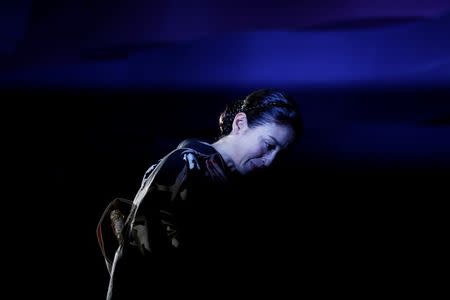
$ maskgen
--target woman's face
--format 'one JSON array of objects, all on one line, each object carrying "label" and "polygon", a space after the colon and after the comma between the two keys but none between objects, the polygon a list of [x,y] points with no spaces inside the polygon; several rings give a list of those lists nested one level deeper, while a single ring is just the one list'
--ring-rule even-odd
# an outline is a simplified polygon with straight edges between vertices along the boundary
[{"label": "woman's face", "polygon": [[261,125],[252,128],[248,127],[245,113],[242,117],[237,115],[233,125],[234,141],[234,146],[230,157],[234,164],[235,169],[242,174],[246,174],[250,172],[270,166],[275,158],[279,151],[285,149],[293,140],[294,134],[293,130],[290,126],[274,124],[273,123]]}]

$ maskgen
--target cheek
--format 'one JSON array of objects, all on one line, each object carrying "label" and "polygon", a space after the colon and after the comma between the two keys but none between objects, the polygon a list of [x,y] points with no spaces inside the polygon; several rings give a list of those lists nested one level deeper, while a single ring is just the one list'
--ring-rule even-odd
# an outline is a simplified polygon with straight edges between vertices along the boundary
[{"label": "cheek", "polygon": [[247,159],[251,159],[260,158],[264,156],[265,154],[264,148],[262,147],[252,147],[254,148],[249,148],[245,154],[245,158]]},{"label": "cheek", "polygon": [[249,150],[247,149],[247,145],[243,144],[241,144],[235,153],[235,158],[234,156],[235,163],[240,164],[244,162],[248,159],[249,154]]},{"label": "cheek", "polygon": [[244,162],[250,159],[258,158],[264,156],[265,152],[265,150],[264,145],[260,142],[256,140],[255,140],[251,137],[247,138],[249,139],[243,141],[240,145],[237,157],[237,161]]},{"label": "cheek", "polygon": [[266,152],[264,148],[262,147],[261,147],[257,149],[258,150],[254,152],[254,157],[260,158],[261,157],[265,156]]}]

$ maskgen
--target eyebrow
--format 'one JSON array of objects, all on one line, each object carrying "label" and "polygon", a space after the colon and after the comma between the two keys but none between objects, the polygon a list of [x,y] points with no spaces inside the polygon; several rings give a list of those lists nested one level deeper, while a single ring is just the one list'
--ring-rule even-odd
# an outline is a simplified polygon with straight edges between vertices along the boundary
[{"label": "eyebrow", "polygon": [[276,140],[273,136],[269,135],[268,137],[272,139],[275,143],[277,145],[281,148],[282,148],[282,147],[279,141]]},{"label": "eyebrow", "polygon": [[271,138],[275,143],[279,147],[282,149],[286,149],[287,147],[287,145],[281,145],[281,144],[277,139],[270,135],[269,134],[269,138]]}]

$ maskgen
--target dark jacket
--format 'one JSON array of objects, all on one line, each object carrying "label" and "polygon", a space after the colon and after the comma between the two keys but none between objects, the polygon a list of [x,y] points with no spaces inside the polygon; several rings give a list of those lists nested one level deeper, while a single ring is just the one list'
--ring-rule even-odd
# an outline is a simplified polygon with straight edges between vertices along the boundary
[{"label": "dark jacket", "polygon": [[145,298],[150,297],[158,297],[163,293],[173,293],[188,289],[195,289],[196,285],[203,285],[217,262],[229,246],[230,239],[226,235],[230,227],[227,213],[230,202],[227,189],[231,174],[220,154],[211,145],[191,139],[184,141],[173,151],[149,168],[136,195],[121,232],[120,243],[117,249],[110,272],[110,280],[107,296],[108,300]]}]

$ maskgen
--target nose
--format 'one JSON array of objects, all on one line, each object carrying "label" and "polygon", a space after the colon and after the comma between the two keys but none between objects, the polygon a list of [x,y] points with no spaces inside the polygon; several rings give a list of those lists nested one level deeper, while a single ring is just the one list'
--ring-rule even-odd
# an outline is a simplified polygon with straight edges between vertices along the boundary
[{"label": "nose", "polygon": [[271,153],[266,155],[263,159],[263,163],[265,167],[269,167],[272,163],[275,158],[275,157],[277,153],[277,152],[274,151],[272,152]]}]

